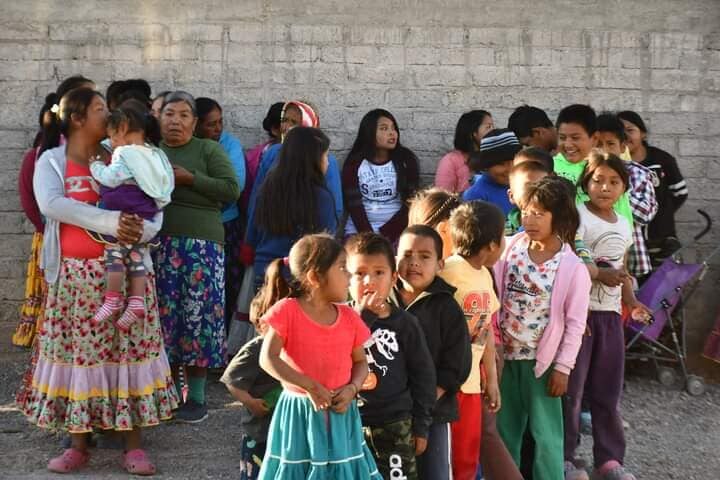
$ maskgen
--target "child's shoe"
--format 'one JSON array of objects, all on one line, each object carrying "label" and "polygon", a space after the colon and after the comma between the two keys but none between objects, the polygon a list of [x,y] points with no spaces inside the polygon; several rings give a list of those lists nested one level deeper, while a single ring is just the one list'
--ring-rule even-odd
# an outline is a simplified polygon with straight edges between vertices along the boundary
[{"label": "child's shoe", "polygon": [[580,468],[578,468],[571,462],[565,460],[564,467],[564,480],[589,480],[589,477],[586,471]]},{"label": "child's shoe", "polygon": [[105,297],[103,305],[99,309],[93,317],[92,322],[93,325],[99,325],[107,320],[116,316],[121,311],[123,304],[123,296],[116,292],[108,292]]},{"label": "child's shoe", "polygon": [[600,467],[594,470],[592,476],[592,480],[636,480],[635,476],[625,470],[623,466],[618,462],[614,460],[607,462]]},{"label": "child's shoe", "polygon": [[121,317],[117,322],[116,326],[123,331],[128,331],[132,324],[144,318],[146,313],[145,309],[144,298],[137,296],[130,296],[128,300],[128,305],[125,311]]},{"label": "child's shoe", "polygon": [[88,463],[90,457],[88,452],[84,452],[75,448],[68,448],[63,453],[63,454],[50,460],[47,466],[48,470],[57,473],[69,473],[74,472],[80,469]]}]

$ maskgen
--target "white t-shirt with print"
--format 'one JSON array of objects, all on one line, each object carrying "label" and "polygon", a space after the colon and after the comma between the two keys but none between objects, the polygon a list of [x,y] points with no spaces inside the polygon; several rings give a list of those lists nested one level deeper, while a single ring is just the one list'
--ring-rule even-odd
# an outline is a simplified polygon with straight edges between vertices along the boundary
[{"label": "white t-shirt with print", "polygon": [[[361,194],[364,208],[369,222],[376,233],[387,221],[399,211],[402,206],[402,201],[397,190],[397,174],[393,162],[389,161],[381,165],[377,165],[365,159],[360,165],[358,172],[358,187]],[[346,225],[345,233],[349,235],[358,232],[351,218],[349,218]]]},{"label": "white t-shirt with print", "polygon": [[561,251],[542,264],[537,264],[528,256],[529,238],[526,236],[515,243],[508,255],[508,267],[503,281],[504,285],[503,305],[500,323],[504,347],[504,358],[510,360],[535,360],[539,342],[550,320],[551,294],[562,255]]},{"label": "white t-shirt with print", "polygon": [[[627,220],[622,216],[616,214],[616,222],[609,222],[590,212],[585,204],[578,204],[577,208],[580,216],[580,227],[577,234],[582,237],[585,245],[591,252],[593,260],[599,267],[608,266],[617,269],[624,268],[624,261],[626,252],[633,242],[631,228]],[[622,287],[609,287],[598,281],[593,281],[590,297],[590,311],[614,311],[621,314],[622,310],[621,297]]]}]

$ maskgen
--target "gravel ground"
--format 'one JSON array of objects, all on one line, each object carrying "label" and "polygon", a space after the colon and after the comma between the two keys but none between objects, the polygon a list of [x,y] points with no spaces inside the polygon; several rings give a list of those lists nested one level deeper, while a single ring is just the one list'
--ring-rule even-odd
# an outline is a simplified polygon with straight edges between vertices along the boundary
[{"label": "gravel ground", "polygon": [[[664,388],[647,373],[641,369],[629,374],[623,404],[625,419],[630,425],[627,431],[627,466],[641,480],[681,479],[685,480],[720,479],[720,385],[711,385],[702,397],[691,397],[679,388]],[[240,439],[239,414],[238,407],[217,381],[211,381],[209,388],[210,419],[198,426],[179,425],[170,423],[149,429],[145,437],[147,449],[157,465],[159,472],[155,478],[184,479],[236,478]],[[0,356],[0,447],[3,454],[0,458],[0,478],[15,479],[69,478],[48,473],[45,468],[48,458],[61,452],[59,437],[29,425],[13,405],[13,394],[25,364],[25,355],[12,353]],[[127,475],[119,467],[120,451],[95,449],[88,467],[71,478],[126,479]],[[591,437],[584,435],[580,455],[591,459]]]}]

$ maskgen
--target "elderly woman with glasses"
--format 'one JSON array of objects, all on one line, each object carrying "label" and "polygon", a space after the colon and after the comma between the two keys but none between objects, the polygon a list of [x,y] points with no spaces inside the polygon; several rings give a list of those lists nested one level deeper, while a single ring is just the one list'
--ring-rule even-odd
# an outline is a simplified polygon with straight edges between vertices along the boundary
[{"label": "elderly woman with glasses", "polygon": [[205,395],[207,369],[221,367],[225,364],[224,277],[224,232],[221,214],[223,205],[237,200],[240,192],[236,174],[224,150],[217,142],[192,136],[198,120],[194,97],[185,92],[177,91],[166,95],[160,114],[162,141],[160,146],[169,158],[174,170],[176,187],[172,195],[172,201],[164,210],[164,222],[158,238],[160,245],[156,255],[157,287],[166,348],[176,382],[181,368],[186,368],[187,400],[175,414],[177,421],[192,423],[202,422],[208,416]]}]

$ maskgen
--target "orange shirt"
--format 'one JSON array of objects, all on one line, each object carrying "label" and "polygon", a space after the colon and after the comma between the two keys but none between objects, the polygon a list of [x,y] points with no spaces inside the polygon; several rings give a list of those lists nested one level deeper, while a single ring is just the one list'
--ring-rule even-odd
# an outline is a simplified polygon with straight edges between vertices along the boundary
[{"label": "orange shirt", "polygon": [[[83,228],[75,225],[60,223],[60,230],[61,255],[65,257],[86,259],[102,257],[104,253],[104,245],[93,240]],[[99,199],[99,186],[92,178],[89,165],[83,166],[68,160],[65,175],[65,187],[66,197],[79,201],[95,205]]]},{"label": "orange shirt", "polygon": [[[286,298],[276,303],[265,315],[264,319],[284,341],[281,358],[297,371],[308,376],[331,390],[344,386],[351,380],[352,360],[352,350],[363,345],[370,336],[370,331],[357,313],[347,305],[336,305],[338,315],[334,325],[321,325],[309,317],[303,310],[296,298]],[[298,392],[298,387],[283,385],[288,389]]]}]

